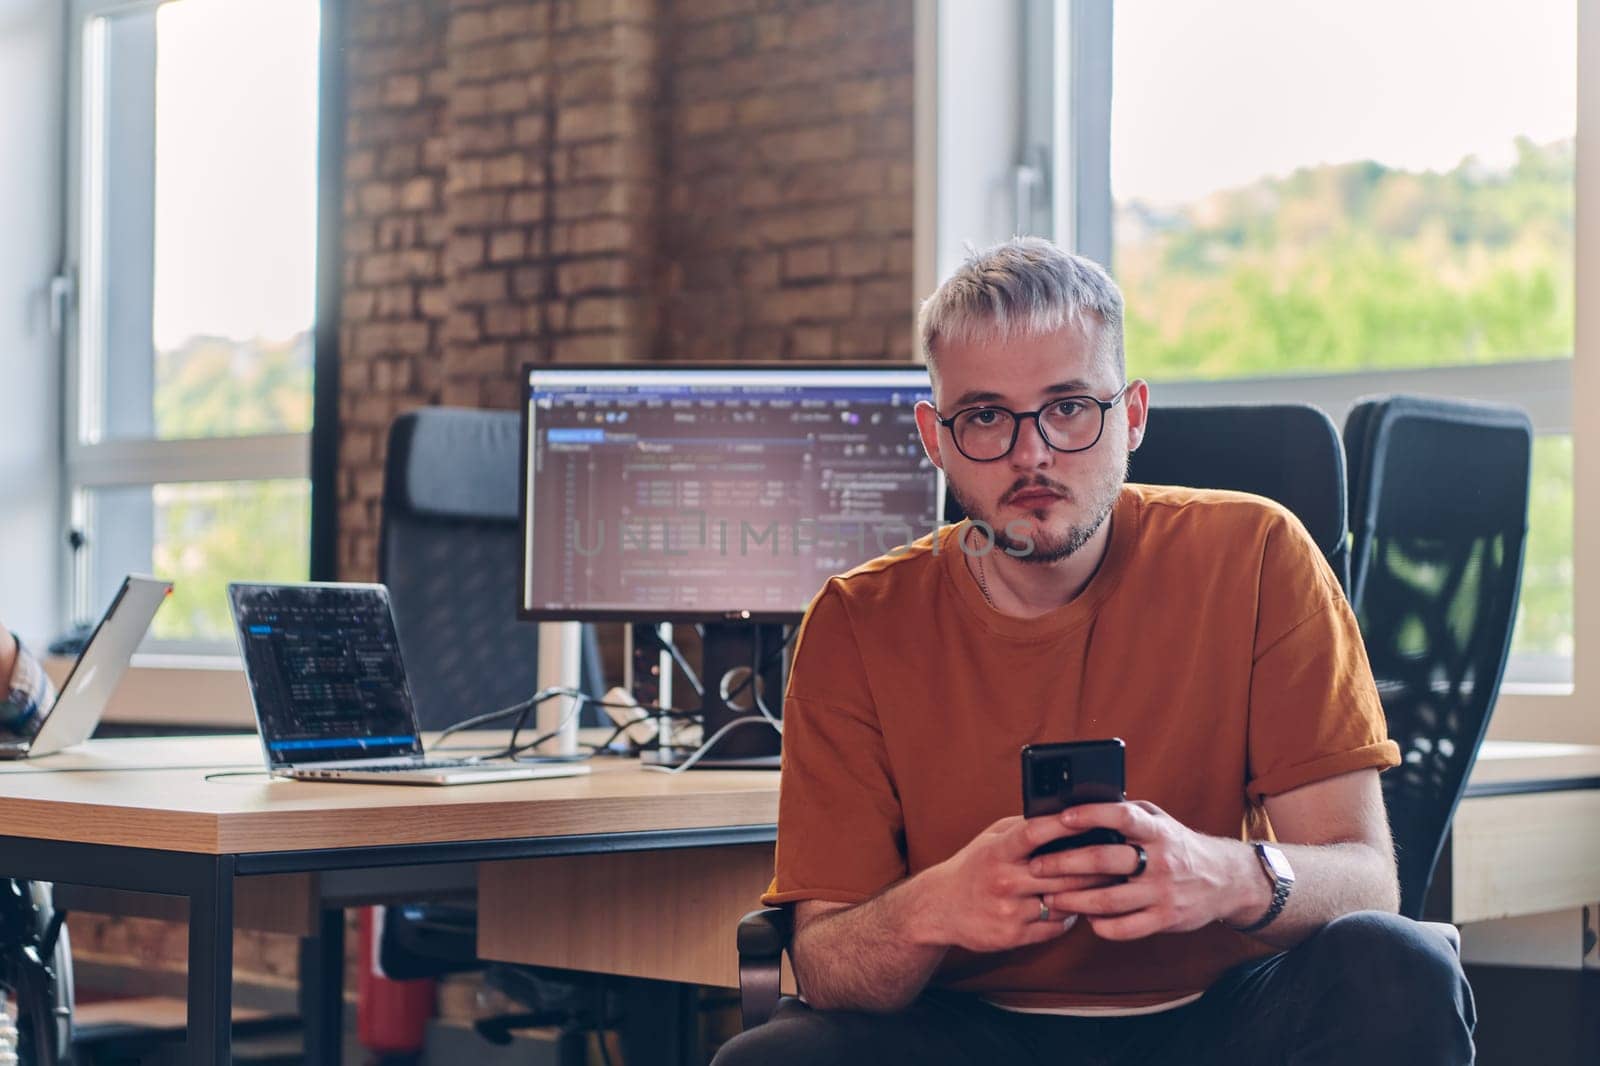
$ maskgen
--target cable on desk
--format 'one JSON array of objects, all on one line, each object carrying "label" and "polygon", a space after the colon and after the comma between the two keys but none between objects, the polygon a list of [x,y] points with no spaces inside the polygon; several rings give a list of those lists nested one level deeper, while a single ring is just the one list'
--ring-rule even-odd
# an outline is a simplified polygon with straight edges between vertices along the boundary
[{"label": "cable on desk", "polygon": [[[698,722],[704,716],[698,711],[647,704],[624,703],[583,696],[588,705],[603,707],[641,711],[651,717],[668,717]],[[467,752],[476,752],[479,759],[503,758],[512,744],[495,747],[483,745],[471,745],[451,746],[438,743],[444,738],[442,734],[428,749],[430,753]],[[602,745],[583,745],[592,749],[607,749],[627,729],[638,724],[637,720],[618,725]],[[514,745],[518,750],[525,750],[528,746],[542,743],[551,737],[547,735],[534,740]],[[507,708],[493,714],[502,716],[523,711],[520,705],[515,708]],[[519,727],[513,733],[519,732],[526,722],[519,722]]]},{"label": "cable on desk", "polygon": [[[754,707],[772,726],[781,736],[783,732],[782,722],[765,703],[759,676],[770,664],[761,653],[761,626],[756,626],[752,635],[752,673],[743,683],[749,685],[753,698]],[[781,657],[783,650],[787,646],[798,627],[791,627],[790,633],[785,636],[773,656]]]},{"label": "cable on desk", "polygon": [[655,639],[666,650],[682,672],[697,695],[704,696],[704,688],[703,683],[675,642],[663,635],[660,623],[654,627]]},{"label": "cable on desk", "polygon": [[566,726],[579,712],[584,705],[584,701],[579,700],[574,705],[554,728],[519,745],[517,741],[516,730],[513,730],[512,738],[502,757],[515,761],[525,752],[534,750],[540,745],[560,735]]},{"label": "cable on desk", "polygon": [[[752,685],[755,677],[780,659],[799,631],[799,626],[791,626],[779,646],[762,658],[759,654],[755,657],[759,668],[729,690],[727,700],[730,701],[736,698],[748,687]],[[759,626],[754,642],[759,648]]]},{"label": "cable on desk", "polygon": [[[616,725],[611,734],[600,744],[584,744],[590,750],[592,755],[609,754],[624,754],[611,751],[611,747],[626,731],[648,719],[641,718]],[[699,722],[703,717],[700,713],[668,710],[631,704],[597,702],[601,706],[616,707],[626,709],[638,709],[657,712],[649,716],[678,718]],[[628,751],[630,756],[636,752]]]},{"label": "cable on desk", "polygon": [[515,715],[523,715],[530,709],[549,699],[559,695],[568,695],[581,700],[586,700],[590,697],[575,689],[558,686],[553,686],[537,692],[530,698],[497,710],[467,718],[442,730],[435,741],[436,745],[452,734]]},{"label": "cable on desk", "polygon": [[[553,686],[538,692],[527,700],[465,719],[442,730],[428,750],[436,752],[463,749],[446,747],[441,742],[455,733],[509,717],[517,717],[512,728],[513,742],[504,748],[493,749],[477,758],[496,758],[504,756],[493,753],[516,748],[515,737],[525,727],[528,713],[544,702],[557,697],[566,696],[578,701],[576,710],[586,705],[640,710],[651,716],[698,718],[700,712],[677,708],[607,701],[571,687]],[[557,728],[563,728],[572,715],[570,711]],[[539,743],[550,738],[546,735]]]},{"label": "cable on desk", "polygon": [[253,776],[274,777],[273,772],[266,770],[239,770],[219,771],[205,775],[204,781],[210,781],[222,778],[232,777]]},{"label": "cable on desk", "polygon": [[649,771],[676,774],[686,771],[707,755],[720,740],[735,728],[747,724],[776,725],[773,721],[762,715],[749,715],[731,720],[712,735],[682,763],[675,767],[644,765],[640,768]]}]

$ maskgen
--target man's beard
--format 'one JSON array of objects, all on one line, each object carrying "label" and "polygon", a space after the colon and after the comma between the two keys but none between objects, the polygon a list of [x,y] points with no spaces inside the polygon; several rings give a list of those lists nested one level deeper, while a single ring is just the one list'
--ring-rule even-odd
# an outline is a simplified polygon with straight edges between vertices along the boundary
[{"label": "man's beard", "polygon": [[[1126,460],[1090,485],[1090,495],[1085,501],[1089,506],[1089,519],[1082,524],[1073,523],[1058,535],[1037,524],[1031,535],[1025,538],[1014,537],[994,520],[992,511],[976,506],[947,474],[947,489],[970,520],[984,523],[992,532],[995,547],[1022,561],[1043,564],[1056,562],[1069,557],[1084,547],[1107,521],[1114,507],[1126,475]],[[1009,497],[1032,485],[1061,493],[1069,503],[1081,498],[1059,483],[1040,477],[1018,479],[1001,498]]]}]

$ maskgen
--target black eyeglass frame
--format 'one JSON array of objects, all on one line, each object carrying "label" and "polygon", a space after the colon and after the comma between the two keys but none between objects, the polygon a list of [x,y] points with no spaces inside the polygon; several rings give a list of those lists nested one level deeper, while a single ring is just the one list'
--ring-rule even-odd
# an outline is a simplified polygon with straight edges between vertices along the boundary
[{"label": "black eyeglass frame", "polygon": [[[973,462],[994,462],[1006,458],[1015,447],[1020,434],[1022,422],[1032,417],[1041,439],[1049,449],[1064,454],[1074,454],[1092,449],[1103,436],[1107,413],[1124,400],[1133,381],[1122,386],[1109,401],[1089,395],[1060,396],[1038,409],[1026,412],[1017,412],[996,404],[979,404],[963,408],[946,417],[933,407],[938,424],[951,431],[952,442],[963,456]],[[1094,439],[1088,444],[1078,448],[1062,448],[1053,443],[1043,428],[1041,420],[1042,413],[1054,405],[1074,400],[1088,402],[1098,406],[1100,414],[1100,424]],[[966,452],[953,428],[954,422],[963,415],[976,410],[991,410],[1008,414],[1013,422],[1011,438],[1006,448],[997,455],[984,459],[976,458]]]}]

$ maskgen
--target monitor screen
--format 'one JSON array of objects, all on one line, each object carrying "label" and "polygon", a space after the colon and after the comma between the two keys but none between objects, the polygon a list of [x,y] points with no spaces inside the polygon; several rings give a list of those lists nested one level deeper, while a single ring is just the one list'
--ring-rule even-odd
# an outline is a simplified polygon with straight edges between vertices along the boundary
[{"label": "monitor screen", "polygon": [[932,391],[923,367],[752,365],[729,367],[528,367],[524,402],[521,615],[542,620],[796,621],[827,578],[913,541],[935,528],[942,504],[942,480],[921,446],[912,408]]},{"label": "monitor screen", "polygon": [[383,758],[421,753],[421,745],[386,589],[378,585],[258,585],[232,584],[230,599],[264,747],[273,766],[321,761]]}]

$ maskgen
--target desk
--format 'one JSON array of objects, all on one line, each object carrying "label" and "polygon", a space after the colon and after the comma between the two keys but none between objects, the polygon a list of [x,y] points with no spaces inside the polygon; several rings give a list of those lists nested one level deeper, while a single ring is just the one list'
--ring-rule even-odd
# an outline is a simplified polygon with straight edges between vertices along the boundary
[{"label": "desk", "polygon": [[[240,777],[205,780],[217,768],[261,765],[257,738],[244,736],[98,741],[62,755],[0,766],[0,823],[12,833],[0,839],[4,875],[182,897],[188,902],[188,1058],[195,1063],[229,1062],[232,958],[236,903],[245,899],[254,878],[295,876],[318,902],[317,928],[326,955],[342,954],[342,920],[323,894],[322,878],[343,871],[382,869],[386,889],[396,893],[430,890],[434,868],[447,864],[490,864],[518,860],[772,843],[776,816],[776,775],[764,771],[674,775],[642,773],[633,765],[600,761],[588,777],[439,788],[321,784]],[[336,1009],[321,1031],[309,1035],[311,1061],[329,1061],[338,1038]]]},{"label": "desk", "polygon": [[1429,899],[1430,915],[1459,924],[1583,907],[1600,901],[1600,783],[1600,747],[1563,744],[1490,741],[1483,746],[1439,861]]},{"label": "desk", "polygon": [[[590,777],[437,789],[270,781],[258,776],[204,780],[212,768],[260,766],[260,749],[254,736],[103,741],[41,760],[0,765],[0,820],[14,835],[0,839],[0,874],[187,898],[190,954],[188,1018],[191,1062],[228,1061],[232,926],[240,924],[315,934],[327,965],[310,969],[309,980],[337,969],[343,949],[341,907],[379,894],[427,894],[447,883],[479,887],[481,947],[489,958],[731,985],[734,924],[766,883],[777,812],[777,775],[767,772],[642,773],[632,764],[600,761]],[[1577,906],[1600,900],[1600,838],[1590,830],[1600,815],[1600,748],[1495,744],[1485,748],[1458,814],[1455,835],[1437,881],[1448,881],[1449,917],[1462,922]],[[337,989],[331,1015],[307,1037],[313,1049],[337,1046]],[[540,921],[528,906],[532,876],[546,915],[559,912],[561,922]]]}]

